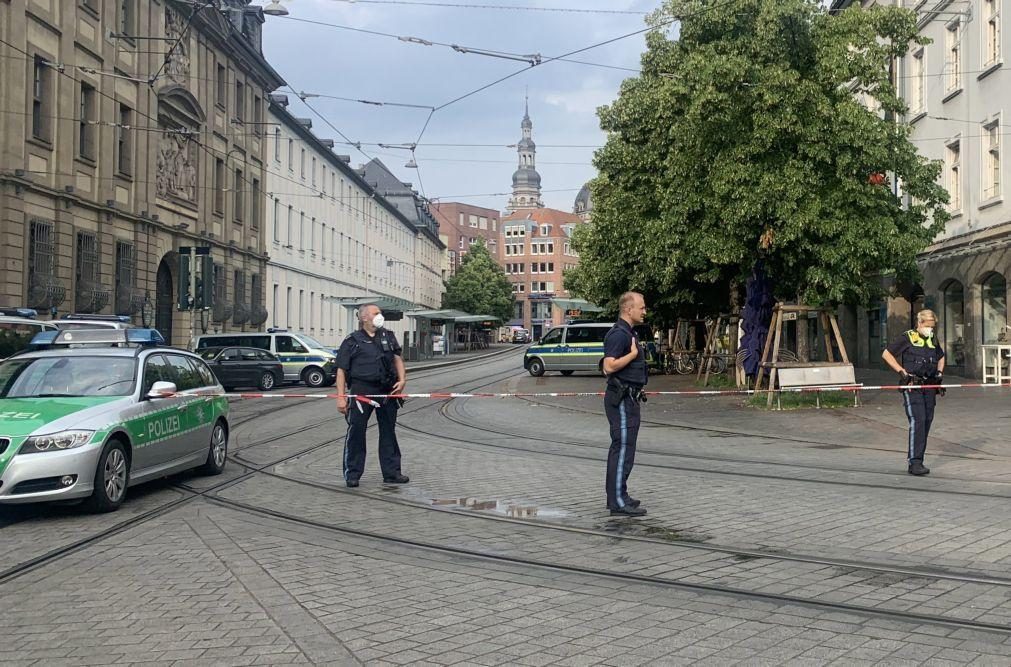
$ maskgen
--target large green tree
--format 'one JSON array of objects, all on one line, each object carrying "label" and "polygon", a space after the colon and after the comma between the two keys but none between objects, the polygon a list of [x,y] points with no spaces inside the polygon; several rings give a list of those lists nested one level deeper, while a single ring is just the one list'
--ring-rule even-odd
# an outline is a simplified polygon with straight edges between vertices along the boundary
[{"label": "large green tree", "polygon": [[471,245],[456,273],[446,281],[446,290],[443,297],[443,308],[460,310],[474,315],[488,315],[498,317],[504,322],[508,321],[512,316],[514,298],[511,285],[504,272],[481,240]]},{"label": "large green tree", "polygon": [[[890,65],[918,39],[914,12],[897,8],[851,9],[832,16],[815,0],[669,0],[651,19],[655,29],[648,34],[641,75],[624,81],[618,99],[598,112],[609,139],[594,159],[599,175],[592,184],[594,224],[579,228],[574,242],[581,255],[580,266],[567,274],[566,286],[589,300],[608,305],[625,289],[639,288],[663,311],[687,310],[684,305],[726,307],[728,287],[744,278],[761,255],[779,296],[819,304],[866,301],[879,289],[867,276],[885,271],[907,278],[916,274],[915,257],[944,225],[947,194],[937,183],[941,167],[922,158],[908,138],[909,126],[893,121],[906,110],[892,80]],[[902,197],[893,194],[889,178],[901,182]],[[875,110],[866,109],[859,98],[875,100]],[[678,24],[677,39],[667,33]]]}]

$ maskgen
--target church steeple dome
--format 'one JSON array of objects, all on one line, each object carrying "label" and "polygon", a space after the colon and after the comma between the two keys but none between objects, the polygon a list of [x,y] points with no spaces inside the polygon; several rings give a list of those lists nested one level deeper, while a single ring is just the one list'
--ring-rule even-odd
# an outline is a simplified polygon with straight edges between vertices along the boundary
[{"label": "church steeple dome", "polygon": [[510,211],[527,208],[540,208],[544,206],[541,196],[541,178],[536,169],[536,145],[532,139],[532,122],[529,116],[529,106],[528,99],[525,103],[525,111],[521,126],[521,140],[517,143],[518,161],[518,167],[512,176],[513,193],[506,208]]}]

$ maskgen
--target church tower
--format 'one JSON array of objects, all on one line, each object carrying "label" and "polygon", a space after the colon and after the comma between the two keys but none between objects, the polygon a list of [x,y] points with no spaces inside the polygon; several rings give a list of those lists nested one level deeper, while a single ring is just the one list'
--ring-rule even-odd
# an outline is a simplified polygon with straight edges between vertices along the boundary
[{"label": "church tower", "polygon": [[512,176],[513,192],[506,209],[511,212],[519,209],[534,208],[540,208],[544,206],[541,196],[541,178],[536,169],[535,163],[536,153],[536,146],[532,139],[532,122],[529,116],[528,101],[525,105],[525,113],[521,124],[522,136],[517,145],[518,159],[518,167]]}]

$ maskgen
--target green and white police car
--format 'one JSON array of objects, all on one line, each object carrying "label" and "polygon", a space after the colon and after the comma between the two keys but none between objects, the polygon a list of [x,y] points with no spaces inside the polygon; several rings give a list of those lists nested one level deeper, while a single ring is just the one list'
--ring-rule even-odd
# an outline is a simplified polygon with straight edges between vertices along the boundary
[{"label": "green and white police car", "polygon": [[157,346],[163,341],[158,331],[145,329],[99,329],[42,333],[33,341],[35,348],[47,342],[49,347],[20,353],[0,362],[0,503],[83,500],[95,511],[113,511],[121,505],[130,486],[192,468],[218,475],[225,468],[229,435],[227,398],[211,371],[198,356],[181,350]]}]

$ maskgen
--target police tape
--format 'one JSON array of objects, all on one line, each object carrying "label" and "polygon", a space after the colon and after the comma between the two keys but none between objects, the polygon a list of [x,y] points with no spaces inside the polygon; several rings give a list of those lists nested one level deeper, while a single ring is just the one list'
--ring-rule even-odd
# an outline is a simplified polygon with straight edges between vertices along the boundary
[{"label": "police tape", "polygon": [[[441,400],[471,398],[558,398],[603,397],[605,391],[595,392],[452,392],[403,393],[396,394],[282,393],[226,393],[218,395],[235,399],[353,399],[378,406],[374,399],[428,399]],[[982,388],[982,389],[1011,388],[1011,384],[969,383],[955,383],[939,385],[847,385],[841,386],[777,388],[770,391],[774,393],[828,393],[832,392],[899,391]],[[751,389],[717,390],[704,390],[642,391],[646,397],[682,396],[694,397],[769,394],[769,389]]]}]

